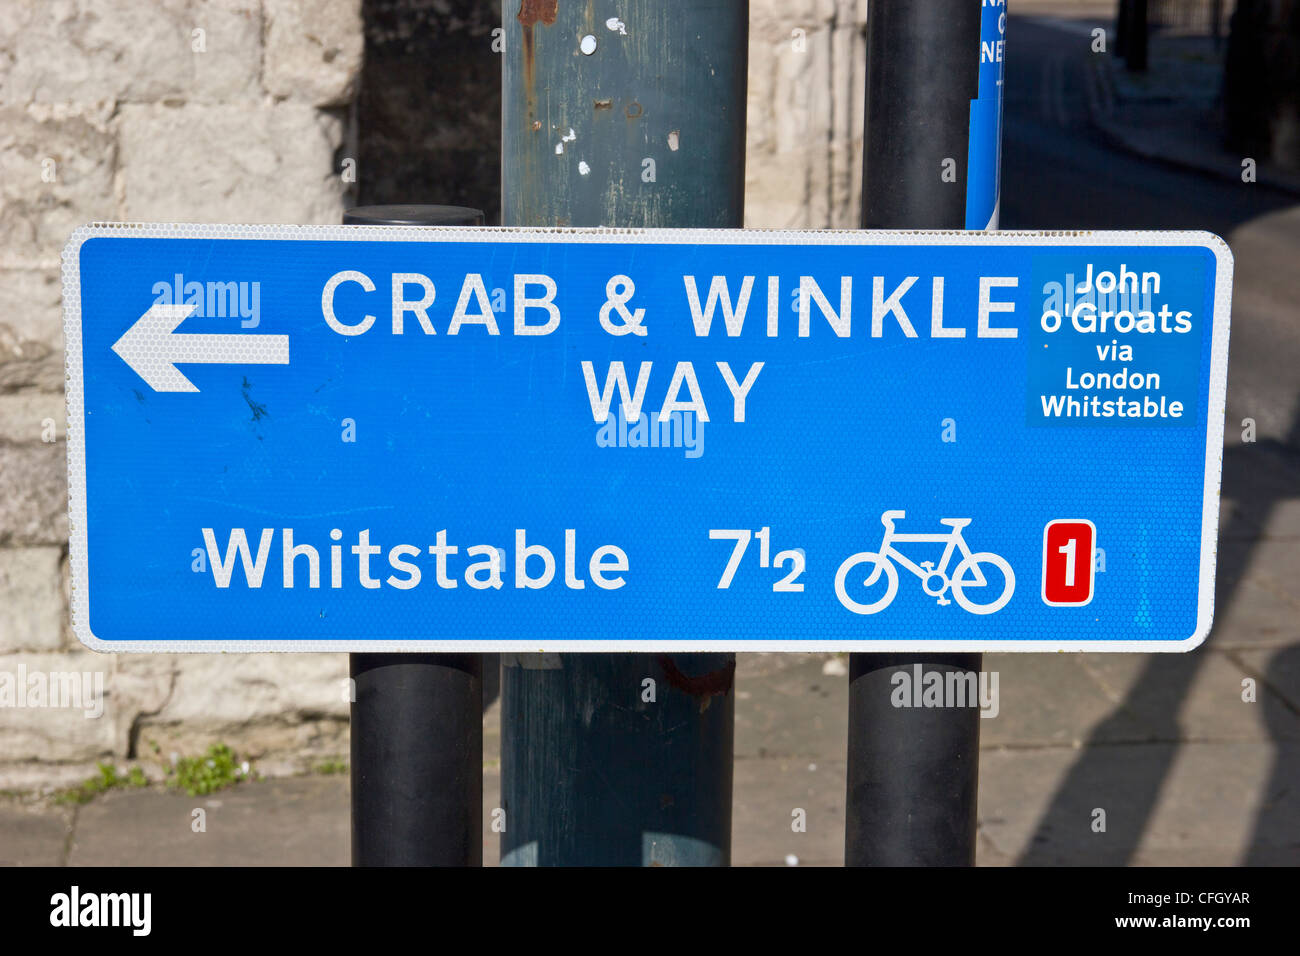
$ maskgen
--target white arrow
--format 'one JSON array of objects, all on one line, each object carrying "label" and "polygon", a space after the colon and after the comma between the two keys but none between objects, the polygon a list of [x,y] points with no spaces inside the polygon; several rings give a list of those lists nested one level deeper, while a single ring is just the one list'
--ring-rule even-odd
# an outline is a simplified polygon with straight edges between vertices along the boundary
[{"label": "white arrow", "polygon": [[174,331],[195,308],[194,304],[163,305],[155,304],[147,311],[111,347],[155,392],[197,392],[198,388],[176,368],[176,363],[229,364],[289,364],[289,340],[287,335],[179,334]]}]

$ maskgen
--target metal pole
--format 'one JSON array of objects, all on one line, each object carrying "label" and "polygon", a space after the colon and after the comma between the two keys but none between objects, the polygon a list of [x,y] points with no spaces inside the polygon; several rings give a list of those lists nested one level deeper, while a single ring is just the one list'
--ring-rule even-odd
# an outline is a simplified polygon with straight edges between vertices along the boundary
[{"label": "metal pole", "polygon": [[[477,654],[385,654],[351,653],[350,672],[354,694],[351,709],[352,862],[354,866],[477,866],[482,864],[482,656]],[[394,225],[483,225],[483,214],[479,210],[434,205],[356,207],[343,215],[345,224]]]},{"label": "metal pole", "polygon": [[980,671],[981,654],[851,654],[846,835],[846,866],[974,865],[978,775],[979,709],[894,707],[891,700],[896,688],[894,675],[901,671],[911,676],[919,663],[925,672]]},{"label": "metal pole", "polygon": [[[867,228],[961,229],[996,221],[998,127],[980,130],[971,120],[976,109],[980,119],[999,118],[1001,88],[982,65],[981,0],[873,0],[869,16],[862,225]],[[980,671],[981,654],[851,654],[846,821],[846,865],[970,865],[974,863],[978,769],[979,709],[894,707],[894,675],[899,671]],[[1000,47],[987,48],[997,59],[997,79],[1001,78]],[[993,178],[991,197],[980,203],[990,173]],[[986,36],[1001,32],[997,21],[986,25]]]},{"label": "metal pole", "polygon": [[1129,22],[1127,30],[1126,51],[1126,67],[1131,72],[1146,72],[1148,65],[1149,29],[1147,0],[1130,0],[1129,8]]},{"label": "metal pole", "polygon": [[[629,0],[595,14],[592,4],[523,0],[505,7],[503,73],[503,225],[736,228],[742,225],[748,6],[743,0]],[[730,860],[734,654],[632,654],[503,655],[502,716],[503,865],[726,865]]]}]

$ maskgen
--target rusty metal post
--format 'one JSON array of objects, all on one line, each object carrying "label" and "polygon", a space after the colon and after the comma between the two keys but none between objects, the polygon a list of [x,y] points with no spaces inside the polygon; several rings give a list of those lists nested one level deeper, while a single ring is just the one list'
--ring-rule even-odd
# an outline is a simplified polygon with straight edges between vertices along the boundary
[{"label": "rusty metal post", "polygon": [[[611,3],[504,0],[502,223],[507,226],[736,227],[743,225],[743,202],[748,8],[746,0],[627,0]],[[506,827],[501,846],[504,865],[727,865],[730,857],[734,654],[621,654],[502,655],[502,790]]]}]

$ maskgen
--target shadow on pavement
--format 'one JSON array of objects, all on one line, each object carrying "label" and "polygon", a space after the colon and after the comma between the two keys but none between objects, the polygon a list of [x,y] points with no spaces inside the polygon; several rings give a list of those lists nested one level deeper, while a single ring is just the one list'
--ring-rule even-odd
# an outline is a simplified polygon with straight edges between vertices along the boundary
[{"label": "shadow on pavement", "polygon": [[[1115,748],[1106,744],[1122,732],[1138,702],[1151,696],[1184,701],[1214,641],[1214,631],[1203,647],[1183,655],[1151,655],[1124,700],[1107,719],[1096,725],[1083,745],[1082,752],[1058,788],[1017,865],[1059,865],[1063,864],[1124,865],[1132,862],[1179,750],[1180,729],[1178,708],[1163,709],[1151,742],[1168,746],[1152,746],[1135,771],[1128,760],[1122,773],[1114,773]],[[1282,466],[1294,469],[1300,458],[1300,407],[1285,441],[1268,440],[1225,448],[1222,494],[1237,506],[1220,527],[1215,612],[1216,620],[1222,620],[1238,596],[1256,544],[1279,500],[1300,496],[1300,485],[1292,483],[1288,494],[1266,480]],[[1300,768],[1287,765],[1277,756],[1245,862],[1295,862],[1295,852],[1276,845],[1282,834],[1291,832],[1294,846],[1294,820],[1274,819],[1283,812],[1279,796],[1300,783]],[[1300,654],[1300,646],[1278,652],[1269,670],[1277,679],[1267,679],[1259,691],[1273,743],[1280,744],[1281,720],[1294,720],[1284,698],[1267,690],[1295,674],[1294,658]],[[1075,832],[1092,807],[1108,808],[1106,839],[1083,844],[1061,842],[1061,834]]]},{"label": "shadow on pavement", "polygon": [[[1300,774],[1294,759],[1288,760],[1286,751],[1279,750],[1275,755],[1269,779],[1263,791],[1263,796],[1244,863],[1248,865],[1295,865],[1300,856],[1300,830],[1297,826],[1294,795],[1300,788]],[[1272,656],[1263,683],[1269,688],[1295,687],[1300,671],[1300,645],[1294,645],[1280,650]],[[1272,738],[1278,740],[1287,728],[1293,727],[1298,712],[1292,700],[1282,693],[1274,692],[1261,697],[1265,720]]]}]

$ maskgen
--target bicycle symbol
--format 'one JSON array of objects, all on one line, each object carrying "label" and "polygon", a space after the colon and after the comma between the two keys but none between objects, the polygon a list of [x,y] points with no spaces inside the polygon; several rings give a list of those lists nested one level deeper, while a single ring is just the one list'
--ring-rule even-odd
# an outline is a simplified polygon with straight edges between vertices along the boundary
[{"label": "bicycle symbol", "polygon": [[[906,518],[902,509],[883,512],[881,519],[885,529],[879,553],[861,552],[850,556],[839,567],[835,581],[835,592],[840,602],[851,612],[863,615],[874,614],[884,609],[895,597],[899,584],[896,562],[921,579],[923,589],[941,605],[951,604],[945,595],[949,590],[957,604],[970,613],[979,615],[992,614],[1006,605],[1012,596],[1015,584],[1014,572],[1005,558],[991,552],[971,552],[962,535],[962,529],[971,523],[971,518],[944,518],[939,521],[951,529],[948,533],[926,534],[903,534],[895,532],[894,522]],[[904,542],[944,543],[946,547],[937,568],[930,560],[917,565],[893,546]],[[980,565],[999,569],[1005,581],[1001,594],[991,602],[980,603],[971,599],[964,590],[987,587],[989,583]],[[873,600],[859,601],[849,597],[846,585],[868,589],[877,583],[883,571],[887,584],[883,595]],[[946,572],[955,550],[960,550],[962,557],[950,578]],[[929,585],[936,577],[939,585],[936,590]]]}]

